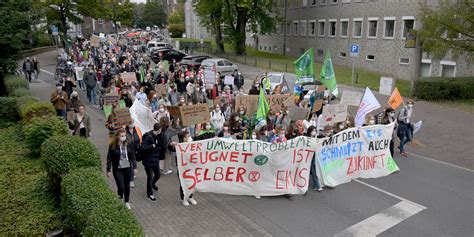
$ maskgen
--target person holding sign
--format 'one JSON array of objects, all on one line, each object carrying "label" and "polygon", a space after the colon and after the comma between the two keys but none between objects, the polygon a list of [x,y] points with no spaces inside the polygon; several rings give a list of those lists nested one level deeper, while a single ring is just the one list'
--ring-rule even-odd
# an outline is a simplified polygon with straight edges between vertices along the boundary
[{"label": "person holding sign", "polygon": [[[136,163],[134,150],[131,144],[127,140],[126,130],[122,128],[116,133],[112,142],[109,146],[107,157],[107,177],[113,176],[117,186],[117,192],[119,199],[123,199],[127,208],[132,209],[129,203],[131,171],[132,167],[136,167]],[[136,169],[134,169],[134,173],[136,174]]]}]

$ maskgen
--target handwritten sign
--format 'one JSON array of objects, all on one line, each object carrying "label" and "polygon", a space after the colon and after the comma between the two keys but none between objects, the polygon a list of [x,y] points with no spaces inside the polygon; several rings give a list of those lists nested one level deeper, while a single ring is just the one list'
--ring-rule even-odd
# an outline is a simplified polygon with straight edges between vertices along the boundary
[{"label": "handwritten sign", "polygon": [[136,74],[133,72],[123,72],[125,73],[121,73],[120,76],[124,84],[125,83],[132,84],[130,83],[135,82],[137,81]]},{"label": "handwritten sign", "polygon": [[[235,97],[235,109],[237,110],[241,107],[243,107],[247,109],[247,115],[250,116],[257,111],[258,105],[258,95],[241,95]],[[287,107],[288,106],[287,101],[288,101],[288,97],[292,97],[289,95],[266,95],[266,98],[268,102],[270,109],[275,112],[279,111],[283,108]]]},{"label": "handwritten sign", "polygon": [[100,37],[95,35],[92,35],[90,39],[90,45],[94,47],[100,47]]},{"label": "handwritten sign", "polygon": [[289,111],[289,117],[293,120],[303,120],[307,119],[309,112],[309,108],[299,107],[293,105],[293,106],[288,107]]},{"label": "handwritten sign", "polygon": [[330,125],[336,124],[336,123],[345,121],[347,117],[347,104],[336,104],[334,105],[326,105],[323,107],[321,123],[321,126]]},{"label": "handwritten sign", "polygon": [[210,122],[210,113],[209,108],[207,104],[197,104],[195,105],[173,106],[167,106],[169,112],[172,116],[180,118],[180,122],[181,126],[188,126],[202,123],[206,123]]},{"label": "handwritten sign", "polygon": [[345,104],[355,106],[359,106],[363,95],[361,92],[355,91],[348,91],[348,90],[343,92],[341,100],[341,104]]},{"label": "handwritten sign", "polygon": [[164,94],[166,95],[167,93],[167,86],[164,84],[156,84],[155,87],[156,94],[160,97]]},{"label": "handwritten sign", "polygon": [[204,83],[207,85],[205,86],[210,85],[214,85],[216,82],[216,73],[212,71],[205,70],[204,73]]},{"label": "handwritten sign", "polygon": [[118,103],[119,97],[119,95],[117,94],[109,93],[104,96],[104,105],[114,105],[112,104]]},{"label": "handwritten sign", "polygon": [[312,111],[314,113],[318,111],[322,108],[324,97],[324,95],[326,88],[324,85],[316,85],[315,88],[315,98]]},{"label": "handwritten sign", "polygon": [[132,121],[129,109],[127,108],[117,108],[119,109],[115,109],[115,112],[119,126],[123,126],[128,125],[132,123]]},{"label": "handwritten sign", "polygon": [[226,75],[224,78],[224,84],[227,85],[234,85],[234,77],[230,75]]}]

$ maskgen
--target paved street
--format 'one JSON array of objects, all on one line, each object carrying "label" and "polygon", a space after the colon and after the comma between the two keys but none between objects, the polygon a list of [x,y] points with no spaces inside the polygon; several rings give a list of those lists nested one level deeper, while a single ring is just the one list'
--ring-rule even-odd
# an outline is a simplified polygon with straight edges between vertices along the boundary
[{"label": "paved street", "polygon": [[[283,197],[264,197],[259,200],[253,197],[222,195],[207,193],[198,193],[194,195],[199,205],[186,207],[182,206],[179,199],[179,185],[176,173],[162,177],[158,183],[159,189],[156,203],[149,202],[145,194],[145,173],[140,163],[136,187],[132,189],[131,200],[132,210],[138,218],[148,236],[341,236],[474,236],[474,159],[472,146],[474,139],[474,115],[453,110],[426,102],[416,102],[415,106],[414,121],[423,120],[423,127],[415,138],[426,146],[414,147],[408,145],[409,157],[405,158],[396,154],[394,158],[401,171],[383,178],[359,180],[330,189],[325,189],[320,193],[310,190],[303,196],[295,196],[289,200]],[[41,81],[30,84],[32,94],[47,102],[55,83],[51,74],[54,72],[56,51],[36,55],[42,66]],[[91,139],[101,152],[104,164],[107,150],[107,141],[108,133],[104,126],[104,115],[100,110],[89,106],[86,111],[92,118],[92,135]],[[259,69],[238,65],[246,78],[253,78],[259,73]],[[388,97],[376,95],[380,101],[386,101]],[[111,190],[115,190],[115,184],[110,177]],[[81,92],[81,100],[86,102],[85,92]],[[246,81],[246,87],[251,86],[251,79]]]}]

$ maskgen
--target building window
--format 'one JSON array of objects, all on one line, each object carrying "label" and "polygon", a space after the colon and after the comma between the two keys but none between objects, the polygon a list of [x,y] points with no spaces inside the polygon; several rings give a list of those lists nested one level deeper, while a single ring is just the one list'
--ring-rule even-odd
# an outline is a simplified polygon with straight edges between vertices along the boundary
[{"label": "building window", "polygon": [[344,5],[346,3],[350,3],[350,0],[343,0],[341,1]]},{"label": "building window", "polygon": [[367,34],[368,38],[377,38],[378,24],[378,18],[368,18],[368,30]]},{"label": "building window", "polygon": [[333,4],[337,4],[338,2],[338,0],[330,0],[330,3]]},{"label": "building window", "polygon": [[318,23],[318,36],[323,37],[325,36],[325,20],[319,20]]},{"label": "building window", "polygon": [[302,0],[302,5],[303,7],[307,7],[308,1],[309,0]]},{"label": "building window", "polygon": [[300,21],[300,28],[299,32],[301,36],[306,36],[307,26],[307,21]]},{"label": "building window", "polygon": [[285,27],[285,23],[280,23],[279,26],[280,24],[279,34],[282,35],[284,34]]},{"label": "building window", "polygon": [[356,3],[363,3],[363,0],[355,0]]},{"label": "building window", "polygon": [[346,58],[346,53],[344,52],[340,52],[339,55],[340,58]]},{"label": "building window", "polygon": [[431,75],[431,60],[429,59],[422,59],[422,62],[420,68],[420,76],[423,77],[430,77]]},{"label": "building window", "polygon": [[298,29],[299,31],[298,26],[298,21],[293,21],[292,28],[292,35],[297,36],[298,34]]},{"label": "building window", "polygon": [[335,37],[336,35],[336,28],[337,20],[333,19],[329,20],[329,37]]},{"label": "building window", "polygon": [[384,38],[389,39],[393,39],[395,34],[395,17],[387,17],[385,18],[384,19]]},{"label": "building window", "polygon": [[373,55],[367,55],[366,58],[367,61],[374,61],[375,60],[375,56]]},{"label": "building window", "polygon": [[455,77],[456,75],[456,62],[448,61],[441,61],[440,63],[441,71],[440,75],[443,77]]},{"label": "building window", "polygon": [[340,20],[341,24],[341,28],[340,37],[343,38],[347,38],[348,36],[348,21],[350,20],[346,19],[342,19]]},{"label": "building window", "polygon": [[353,38],[361,38],[362,36],[362,18],[357,18],[353,19]]},{"label": "building window", "polygon": [[327,4],[327,0],[320,0],[320,5],[326,5]]},{"label": "building window", "polygon": [[286,24],[286,35],[290,35],[291,31],[291,24],[292,23],[288,22]]},{"label": "building window", "polygon": [[311,0],[311,6],[315,6],[317,4],[317,0]]},{"label": "building window", "polygon": [[309,21],[309,30],[308,35],[311,36],[315,36],[316,24],[315,20],[311,20],[313,21]]},{"label": "building window", "polygon": [[410,63],[410,59],[408,58],[399,58],[399,64],[404,65],[409,65]]},{"label": "building window", "polygon": [[319,57],[323,57],[324,55],[324,50],[320,49],[318,49],[317,52],[317,56]]},{"label": "building window", "polygon": [[414,17],[409,16],[407,17],[402,17],[403,22],[402,25],[402,39],[405,39],[407,35],[407,33],[414,29],[415,19]]},{"label": "building window", "polygon": [[98,21],[98,24],[104,24],[104,20],[100,18],[96,21]]}]

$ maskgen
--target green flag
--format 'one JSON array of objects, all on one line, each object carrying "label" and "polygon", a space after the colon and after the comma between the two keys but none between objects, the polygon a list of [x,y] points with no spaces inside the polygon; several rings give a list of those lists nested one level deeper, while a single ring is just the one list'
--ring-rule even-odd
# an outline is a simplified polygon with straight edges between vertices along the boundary
[{"label": "green flag", "polygon": [[145,77],[145,73],[143,67],[144,66],[141,66],[139,67],[140,81],[143,82]]},{"label": "green flag", "polygon": [[322,66],[320,74],[320,80],[323,85],[335,96],[337,97],[338,93],[335,74],[334,69],[332,62],[331,56],[329,50],[328,50],[325,55],[324,60],[323,66]]},{"label": "green flag", "polygon": [[313,82],[315,73],[314,72],[314,52],[313,48],[309,48],[303,55],[301,55],[299,59],[294,62],[295,72],[297,76],[297,84],[301,84],[307,82]]},{"label": "green flag", "polygon": [[269,106],[268,102],[266,99],[263,88],[260,91],[258,103],[258,108],[256,114],[254,118],[255,129],[259,131],[262,127],[267,125],[266,118],[267,120],[267,114],[270,109]]}]

